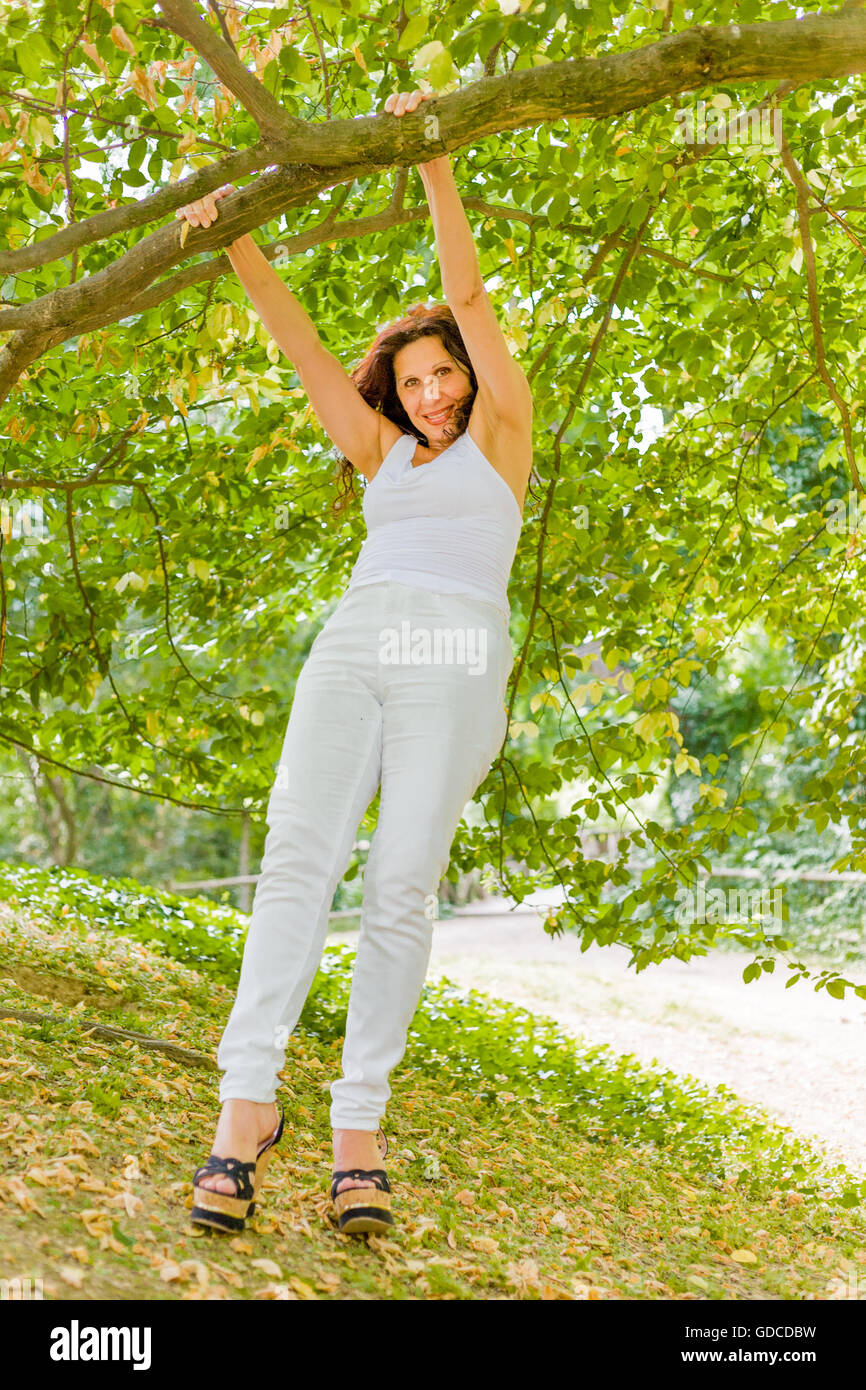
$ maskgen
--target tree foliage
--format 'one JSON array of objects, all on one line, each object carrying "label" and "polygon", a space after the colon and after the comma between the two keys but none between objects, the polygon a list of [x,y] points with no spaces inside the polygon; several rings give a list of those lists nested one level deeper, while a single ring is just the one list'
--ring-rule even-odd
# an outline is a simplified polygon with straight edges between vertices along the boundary
[{"label": "tree foliage", "polygon": [[[290,702],[289,660],[280,685],[256,679],[342,593],[364,532],[359,506],[336,528],[326,514],[335,484],[334,450],[316,423],[293,370],[257,319],[221,248],[250,229],[348,371],[381,327],[416,300],[442,298],[428,212],[414,164],[449,151],[475,234],[482,274],[535,398],[535,480],[509,590],[517,655],[509,695],[510,735],[480,793],[485,825],[457,837],[455,867],[483,863],[519,897],[529,884],[563,884],[568,902],[546,925],[632,945],[637,965],[703,949],[725,929],[673,925],[663,904],[738,838],[797,824],[847,823],[851,845],[838,867],[866,868],[861,700],[864,666],[859,470],[864,434],[858,384],[864,315],[863,122],[866,16],[858,3],[804,14],[761,0],[688,5],[607,0],[432,5],[320,0],[312,7],[33,1],[7,7],[0,41],[2,502],[0,739],[45,766],[231,817],[264,808]],[[681,713],[741,633],[755,627],[793,660],[794,680],[767,685],[746,708],[754,753],[814,757],[820,769],[771,823],[758,826],[749,764],[730,787],[725,754],[688,747]],[[691,775],[691,820],[667,825],[632,814],[649,791]],[[210,229],[181,229],[173,210],[229,180],[239,185]],[[617,866],[583,858],[579,836],[602,815],[626,825]],[[440,93],[412,116],[377,115],[386,95],[425,79]],[[565,786],[581,785],[567,814],[545,820],[538,809]],[[637,883],[623,861],[637,849],[653,861]],[[759,946],[782,944],[759,925],[737,934]],[[653,407],[664,428],[646,436]]]}]

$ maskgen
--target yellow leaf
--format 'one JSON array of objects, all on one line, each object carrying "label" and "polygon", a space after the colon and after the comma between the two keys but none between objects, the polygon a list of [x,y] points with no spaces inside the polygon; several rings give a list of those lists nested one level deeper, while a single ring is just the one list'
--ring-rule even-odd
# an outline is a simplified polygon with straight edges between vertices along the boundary
[{"label": "yellow leaf", "polygon": [[265,1274],[275,1279],[282,1279],[282,1272],[280,1266],[274,1261],[268,1258],[255,1259],[250,1262],[252,1266],[260,1270]]},{"label": "yellow leaf", "polygon": [[52,147],[56,144],[52,124],[47,117],[39,115],[31,118],[28,135],[31,141],[38,151],[43,144]]},{"label": "yellow leaf", "polygon": [[43,1186],[50,1186],[50,1179],[41,1168],[35,1166],[26,1170],[25,1176],[31,1180],[36,1182]]},{"label": "yellow leaf", "polygon": [[304,1299],[317,1299],[318,1296],[309,1284],[297,1277],[293,1276],[288,1281],[292,1288]]},{"label": "yellow leaf", "polygon": [[50,194],[51,190],[41,173],[36,167],[32,165],[23,169],[23,176],[28,185],[36,191],[44,196]]},{"label": "yellow leaf", "polygon": [[746,1249],[739,1249],[731,1251],[731,1258],[742,1264],[752,1264],[757,1263],[758,1258],[753,1251]]},{"label": "yellow leaf", "polygon": [[[180,240],[180,244],[181,248],[184,247],[186,240],[188,236],[191,224],[186,218],[181,219]],[[172,169],[172,181],[175,181],[174,174],[174,170],[175,166],[173,164]],[[181,163],[183,161],[177,161]]]},{"label": "yellow leaf", "polygon": [[369,72],[363,56],[357,44],[352,45],[352,51],[356,61],[361,68],[366,72]]},{"label": "yellow leaf", "polygon": [[89,42],[80,40],[78,46],[89,60],[102,71],[105,76],[109,76],[109,70],[106,63],[101,57],[98,52],[95,45]]},{"label": "yellow leaf", "polygon": [[[91,1139],[82,1131],[74,1128],[66,1130],[66,1135],[70,1148],[94,1155],[99,1156],[100,1152]],[[83,1109],[84,1103],[77,1103],[69,1107],[69,1114],[90,1114],[90,1107]]]},{"label": "yellow leaf", "polygon": [[475,1237],[470,1240],[470,1244],[475,1250],[486,1253],[493,1253],[498,1249],[499,1243],[495,1238],[481,1236],[483,1237]]},{"label": "yellow leaf", "polygon": [[506,1271],[506,1277],[509,1282],[520,1290],[530,1287],[537,1287],[539,1280],[539,1269],[536,1261],[527,1259],[517,1263],[509,1262]]},{"label": "yellow leaf", "polygon": [[182,1267],[185,1271],[194,1275],[199,1286],[203,1288],[208,1286],[210,1279],[210,1275],[208,1269],[201,1261],[190,1259],[183,1261]]},{"label": "yellow leaf", "polygon": [[532,739],[539,737],[539,730],[537,725],[531,722],[512,721],[509,728],[509,738],[513,738],[523,734]]},{"label": "yellow leaf", "polygon": [[116,23],[112,27],[110,31],[110,37],[117,47],[124,49],[131,54],[135,54],[136,50],[134,44],[121,25]]},{"label": "yellow leaf", "polygon": [[128,1216],[133,1217],[137,1215],[143,1205],[143,1200],[127,1191],[123,1191],[122,1200]]},{"label": "yellow leaf", "polygon": [[149,109],[153,110],[157,103],[157,95],[154,83],[149,73],[137,65],[134,69],[131,85],[137,93],[146,103]]},{"label": "yellow leaf", "polygon": [[6,1185],[9,1191],[16,1201],[25,1211],[33,1209],[34,1204],[22,1180],[15,1176],[11,1176],[6,1179]]},{"label": "yellow leaf", "polygon": [[101,1233],[101,1230],[111,1219],[108,1213],[100,1211],[96,1209],[87,1209],[79,1213],[79,1218],[82,1222],[90,1235],[96,1237]]},{"label": "yellow leaf", "polygon": [[651,742],[659,726],[663,721],[658,712],[651,712],[643,715],[635,721],[634,727],[635,731],[642,740],[647,743]]},{"label": "yellow leaf", "polygon": [[246,467],[245,472],[249,472],[252,467],[263,457],[270,451],[271,444],[262,444],[255,448]]}]

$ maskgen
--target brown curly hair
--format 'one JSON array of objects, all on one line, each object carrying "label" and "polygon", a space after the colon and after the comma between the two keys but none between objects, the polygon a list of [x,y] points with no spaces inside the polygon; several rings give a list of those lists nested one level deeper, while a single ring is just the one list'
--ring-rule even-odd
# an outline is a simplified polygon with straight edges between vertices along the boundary
[{"label": "brown curly hair", "polygon": [[[452,358],[464,368],[470,379],[470,392],[458,405],[443,431],[446,438],[457,438],[467,427],[478,386],[471,362],[454,315],[447,304],[428,305],[419,303],[410,307],[404,317],[382,329],[361,361],[349,374],[361,396],[373,409],[382,413],[406,433],[412,433],[424,447],[428,447],[428,439],[412,424],[399,399],[393,362],[396,355],[407,344],[426,336],[438,336]],[[331,507],[332,515],[337,516],[357,497],[354,486],[356,469],[346,455],[340,454],[337,474],[340,490]]]}]

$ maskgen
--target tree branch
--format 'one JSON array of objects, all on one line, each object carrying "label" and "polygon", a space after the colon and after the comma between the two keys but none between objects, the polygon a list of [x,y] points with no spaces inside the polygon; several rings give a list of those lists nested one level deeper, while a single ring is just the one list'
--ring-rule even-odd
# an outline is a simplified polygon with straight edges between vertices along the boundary
[{"label": "tree branch", "polygon": [[[232,156],[185,182],[120,211],[113,227],[142,222],[141,208],[156,216],[188,201],[198,178],[210,192],[236,160],[260,164],[265,156],[280,167],[223,200],[219,221],[208,228],[192,228],[187,251],[180,244],[180,224],[155,230],[108,267],[73,285],[59,288],[27,305],[0,309],[0,331],[14,331],[0,353],[0,400],[4,399],[27,366],[49,348],[82,331],[85,322],[112,322],[165,271],[191,253],[221,248],[293,206],[306,204],[321,190],[384,168],[427,161],[431,154],[424,110],[409,113],[396,123],[389,114],[315,124],[289,118],[270,97],[268,134],[254,151]],[[557,63],[483,79],[433,102],[443,133],[437,144],[443,154],[489,134],[568,116],[602,117],[621,113],[703,85],[783,77],[790,83],[866,71],[866,19],[859,7],[831,15],[807,15],[799,20],[743,26],[704,26],[659,40],[636,51]],[[244,81],[255,89],[257,101],[265,89],[245,71],[227,45],[196,15],[189,0],[166,0],[163,11],[185,36],[191,34],[223,80]],[[105,212],[38,244],[44,249],[67,237],[63,255],[89,239]],[[274,134],[278,113],[283,129]]]},{"label": "tree branch", "polygon": [[806,269],[809,303],[817,370],[841,416],[846,455],[853,485],[859,495],[864,493],[855,458],[850,410],[837,388],[827,367],[826,362],[817,285],[817,274],[810,228],[809,189],[802,171],[791,152],[784,134],[781,143],[782,161],[796,189],[798,217],[803,256]]},{"label": "tree branch", "polygon": [[[438,98],[397,121],[389,114],[313,123],[293,119],[274,102],[281,124],[279,135],[263,139],[248,151],[238,152],[138,203],[100,213],[29,247],[0,253],[0,273],[8,275],[69,255],[76,247],[161,217],[237,178],[265,166],[308,166],[320,176],[307,187],[307,194],[385,168],[412,165],[429,160],[432,148],[425,132],[427,117],[434,110],[444,130],[436,146],[439,153],[452,152],[479,138],[565,117],[603,118],[650,105],[659,100],[707,85],[787,78],[790,84],[866,71],[866,18],[859,10],[835,15],[808,15],[799,20],[750,25],[696,27],[631,52],[560,62],[486,78]],[[261,225],[266,218],[255,218],[255,195],[242,207],[232,199],[223,201],[219,223],[232,234],[196,246],[224,245]],[[218,48],[228,54],[257,90],[265,91],[197,15],[195,20]],[[252,214],[229,225],[224,221],[231,208]],[[281,214],[291,202],[266,207],[267,218]],[[166,0],[170,7],[189,8],[188,0]],[[322,177],[325,170],[340,170],[338,178]],[[192,233],[203,237],[209,230],[199,228]]]},{"label": "tree branch", "polygon": [[[185,1065],[204,1067],[213,1070],[218,1069],[215,1061],[209,1056],[153,1036],[133,1031],[75,1019],[84,1037],[97,1037],[112,1041],[131,1041],[143,1048],[161,1051],[173,1060]],[[0,1018],[7,1018],[34,1025],[46,1024],[50,1027],[62,1021],[57,1015],[0,1005]]]},{"label": "tree branch", "polygon": [[79,248],[163,218],[184,204],[201,198],[221,185],[256,172],[273,162],[265,145],[260,142],[248,150],[233,153],[177,182],[171,183],[142,200],[100,212],[82,221],[70,224],[50,236],[30,245],[0,251],[0,275],[15,275],[64,258]]},{"label": "tree branch", "polygon": [[167,28],[182,38],[203,58],[226,87],[231,90],[255,121],[263,136],[290,137],[296,127],[303,128],[305,123],[290,115],[256,77],[249,73],[230,44],[207,24],[191,0],[160,0],[159,7],[165,17],[142,20],[148,27]]}]

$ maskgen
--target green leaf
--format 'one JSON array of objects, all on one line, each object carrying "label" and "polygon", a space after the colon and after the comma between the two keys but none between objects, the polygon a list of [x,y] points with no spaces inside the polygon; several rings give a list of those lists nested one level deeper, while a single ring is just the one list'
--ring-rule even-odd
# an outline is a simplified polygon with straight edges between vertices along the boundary
[{"label": "green leaf", "polygon": [[404,53],[410,50],[429,32],[430,16],[420,11],[409,19],[396,45],[397,53]]}]

